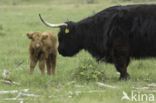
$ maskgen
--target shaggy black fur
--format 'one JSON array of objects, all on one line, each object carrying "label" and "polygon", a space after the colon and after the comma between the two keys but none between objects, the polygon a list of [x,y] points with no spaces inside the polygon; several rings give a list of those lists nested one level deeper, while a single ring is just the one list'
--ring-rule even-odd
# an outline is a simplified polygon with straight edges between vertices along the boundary
[{"label": "shaggy black fur", "polygon": [[[79,52],[80,50],[84,49],[90,53],[93,57],[97,58],[97,60],[104,60],[107,62],[114,63],[116,68],[120,73],[120,79],[127,79],[128,75],[127,71],[127,67],[129,63],[130,59],[130,57],[139,58],[152,57],[156,57],[156,5],[129,5],[127,6],[114,6],[106,9],[98,13],[93,16],[89,17],[78,22],[66,22],[68,25],[68,27],[62,26],[58,35],[59,41],[59,45],[58,49],[59,53],[63,55],[64,56],[72,56]],[[65,33],[66,29],[68,29],[70,33]]]}]

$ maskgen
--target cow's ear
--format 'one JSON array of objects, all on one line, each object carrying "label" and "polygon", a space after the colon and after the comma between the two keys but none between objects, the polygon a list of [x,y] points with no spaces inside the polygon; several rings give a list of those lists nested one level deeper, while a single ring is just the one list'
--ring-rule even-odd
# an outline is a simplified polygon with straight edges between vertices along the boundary
[{"label": "cow's ear", "polygon": [[47,39],[49,37],[47,36],[49,35],[45,34],[43,35],[42,36],[42,40]]},{"label": "cow's ear", "polygon": [[33,39],[33,32],[30,32],[26,34],[29,39]]}]

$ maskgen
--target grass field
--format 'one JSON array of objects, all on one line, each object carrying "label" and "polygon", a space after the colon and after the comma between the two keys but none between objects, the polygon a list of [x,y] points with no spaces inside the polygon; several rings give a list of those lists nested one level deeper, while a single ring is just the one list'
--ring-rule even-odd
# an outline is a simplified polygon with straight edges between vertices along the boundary
[{"label": "grass field", "polygon": [[[23,96],[24,100],[24,103],[156,103],[156,98],[154,102],[147,101],[121,100],[124,91],[130,96],[132,91],[136,91],[137,95],[148,94],[152,94],[156,96],[156,60],[153,58],[142,60],[132,60],[128,68],[128,70],[131,76],[131,79],[127,81],[119,81],[118,79],[119,75],[117,74],[115,69],[113,65],[105,63],[96,63],[95,61],[87,52],[83,51],[71,58],[66,57],[66,58],[59,55],[57,61],[56,76],[42,76],[37,66],[33,75],[28,75],[29,67],[29,60],[28,49],[29,41],[27,37],[26,38],[26,33],[32,31],[51,31],[57,33],[59,29],[51,29],[46,27],[41,23],[37,14],[41,13],[44,18],[55,23],[62,22],[68,20],[78,21],[86,17],[107,7],[118,4],[127,4],[129,3],[124,3],[108,1],[104,1],[99,3],[92,4],[70,3],[65,3],[61,0],[60,4],[55,0],[48,3],[48,0],[46,0],[46,3],[40,2],[38,3],[37,1],[32,3],[27,2],[23,2],[20,0],[16,3],[8,2],[3,0],[0,4],[0,76],[4,69],[8,69],[11,73],[9,78],[14,81],[19,83],[21,85],[8,85],[0,82],[0,90],[17,90],[21,91],[24,89],[29,89],[28,93],[29,92],[40,96],[38,97],[31,97]],[[96,75],[86,75],[84,77],[92,76],[88,79],[81,77],[82,73],[86,73],[86,71],[79,73],[79,68],[83,67],[86,69],[92,69],[98,72],[102,71],[101,75],[102,79],[98,79]],[[21,103],[17,100],[4,100],[7,98],[12,98],[16,97],[18,93],[14,94],[0,94],[0,103]],[[112,87],[103,86],[103,84],[111,85]],[[90,73],[90,70],[86,70],[88,74]],[[96,83],[100,82],[104,84]]]}]

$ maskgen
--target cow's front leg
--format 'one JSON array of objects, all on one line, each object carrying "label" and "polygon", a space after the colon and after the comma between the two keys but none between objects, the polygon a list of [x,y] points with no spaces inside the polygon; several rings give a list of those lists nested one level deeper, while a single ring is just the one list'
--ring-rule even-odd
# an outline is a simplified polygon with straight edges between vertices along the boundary
[{"label": "cow's front leg", "polygon": [[129,63],[130,60],[129,55],[128,49],[124,48],[118,48],[112,52],[115,54],[113,56],[114,64],[118,72],[120,72],[120,78],[118,79],[123,80],[127,80],[129,77],[129,75],[127,71],[127,67]]},{"label": "cow's front leg", "polygon": [[127,80],[129,77],[129,75],[127,71],[127,67],[128,63],[127,64],[128,60],[126,58],[120,57],[119,58],[115,58],[115,66],[118,72],[120,72],[120,78],[118,79],[123,80]]}]

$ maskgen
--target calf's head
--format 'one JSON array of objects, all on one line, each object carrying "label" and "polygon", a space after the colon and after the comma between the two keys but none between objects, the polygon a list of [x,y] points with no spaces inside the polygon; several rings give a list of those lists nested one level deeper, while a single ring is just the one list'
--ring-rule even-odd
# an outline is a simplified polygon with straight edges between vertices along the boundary
[{"label": "calf's head", "polygon": [[77,31],[76,23],[70,21],[65,23],[55,24],[48,23],[47,21],[43,20],[43,19],[40,14],[39,16],[41,20],[46,26],[54,28],[58,28],[56,27],[60,28],[60,30],[58,34],[58,40],[59,42],[58,51],[61,55],[66,56],[72,56],[79,52],[82,48],[82,39],[80,34],[79,36],[79,33]]},{"label": "calf's head", "polygon": [[27,37],[31,40],[31,44],[32,48],[37,49],[41,49],[43,46],[43,40],[47,38],[49,36],[47,35],[43,35],[42,33],[38,32],[29,32],[28,34],[27,32]]}]

